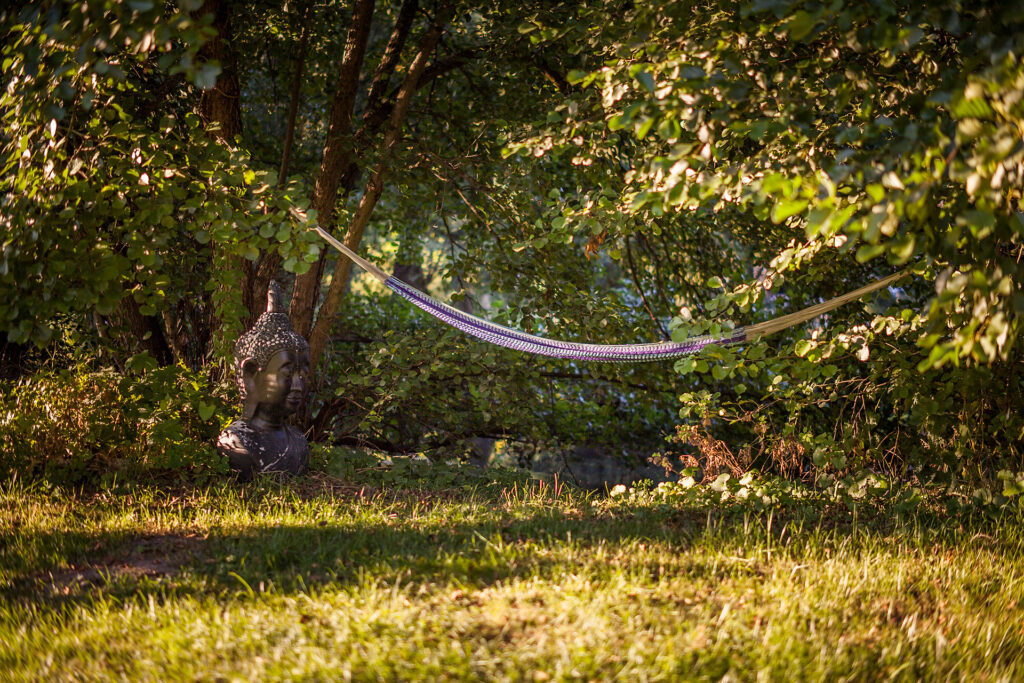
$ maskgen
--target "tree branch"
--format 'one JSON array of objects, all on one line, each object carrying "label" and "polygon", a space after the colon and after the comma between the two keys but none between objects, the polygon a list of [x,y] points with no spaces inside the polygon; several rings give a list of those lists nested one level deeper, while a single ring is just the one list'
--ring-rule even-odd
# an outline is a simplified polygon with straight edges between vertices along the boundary
[{"label": "tree branch", "polygon": [[625,239],[626,253],[630,274],[635,286],[641,297],[644,307],[666,341],[670,336],[660,320],[656,317],[649,303],[637,273],[630,245],[630,239],[627,235]]},{"label": "tree branch", "polygon": [[[298,109],[301,96],[301,87],[309,36],[309,19],[313,2],[306,0],[301,10],[295,17],[302,27],[299,40],[298,51],[293,78],[291,85],[289,107],[287,115],[281,161],[279,170],[277,188],[283,187],[288,175],[294,139],[294,134]],[[274,277],[282,262],[282,256],[275,250],[266,251],[252,270],[251,281],[246,288],[245,303],[250,313],[250,319],[246,325],[247,329],[255,323],[265,304],[270,280]]]},{"label": "tree branch", "polygon": [[[433,51],[441,35],[443,27],[452,9],[446,6],[442,13],[423,36],[416,56],[410,66],[391,113],[385,132],[381,156],[368,182],[364,193],[347,231],[344,242],[352,251],[357,249],[376,204],[383,191],[384,176],[390,153],[399,139],[408,108],[430,55]],[[310,357],[311,367],[315,367],[319,361],[339,309],[341,300],[347,286],[351,268],[351,260],[344,258],[337,261],[330,286],[310,336]]]},{"label": "tree branch", "polygon": [[[350,137],[353,110],[374,8],[375,0],[356,0],[337,81],[320,170],[313,193],[312,206],[317,212],[319,221],[327,227],[332,220],[341,176],[350,164],[352,153]],[[296,278],[290,309],[290,316],[295,330],[306,337],[310,333],[326,257],[325,249],[314,266],[309,272]]]}]

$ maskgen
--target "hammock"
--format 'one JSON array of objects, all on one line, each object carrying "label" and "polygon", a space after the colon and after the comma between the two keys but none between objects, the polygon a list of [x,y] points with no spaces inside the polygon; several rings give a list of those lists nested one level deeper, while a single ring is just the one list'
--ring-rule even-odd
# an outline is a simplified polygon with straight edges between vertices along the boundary
[{"label": "hammock", "polygon": [[401,297],[451,326],[487,342],[529,353],[568,359],[604,362],[635,363],[677,358],[697,352],[706,346],[736,344],[756,339],[804,322],[889,285],[906,274],[902,272],[881,279],[871,284],[830,300],[788,315],[746,327],[737,328],[721,335],[703,335],[681,341],[623,345],[589,344],[552,340],[518,331],[469,314],[434,299],[364,259],[320,227],[315,227],[317,233],[332,246],[375,277]]}]

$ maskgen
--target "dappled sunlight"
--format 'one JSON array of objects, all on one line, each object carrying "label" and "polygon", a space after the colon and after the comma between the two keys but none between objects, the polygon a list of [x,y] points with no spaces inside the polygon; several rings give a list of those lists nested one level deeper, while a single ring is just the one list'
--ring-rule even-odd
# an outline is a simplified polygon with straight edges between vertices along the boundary
[{"label": "dappled sunlight", "polygon": [[462,4],[416,0],[103,0],[0,4],[0,642],[0,680],[659,681],[1024,680],[1024,13],[993,3],[876,3],[743,0]]},{"label": "dappled sunlight", "polygon": [[[640,496],[607,498],[565,487],[556,495],[535,484],[484,491],[427,488],[367,494],[357,484],[331,480],[330,487],[310,494],[311,482],[265,483],[254,489],[219,487],[193,492],[134,486],[115,495],[73,496],[60,507],[46,491],[10,486],[4,490],[4,558],[5,611],[0,619],[0,637],[27,676],[43,664],[29,653],[53,630],[55,652],[75,649],[81,672],[111,665],[135,677],[226,672],[265,677],[284,664],[309,674],[350,669],[406,676],[465,675],[510,676],[536,667],[594,676],[659,671],[670,678],[685,670],[718,675],[735,666],[795,668],[828,677],[875,651],[880,672],[911,655],[925,673],[1015,670],[1024,637],[1010,615],[1023,609],[1019,576],[1024,547],[1019,516],[1009,512],[1000,519],[931,516],[923,506],[911,514],[868,501],[862,513],[822,503],[760,510],[748,503],[671,505]],[[975,649],[992,637],[999,646],[982,653]]]}]

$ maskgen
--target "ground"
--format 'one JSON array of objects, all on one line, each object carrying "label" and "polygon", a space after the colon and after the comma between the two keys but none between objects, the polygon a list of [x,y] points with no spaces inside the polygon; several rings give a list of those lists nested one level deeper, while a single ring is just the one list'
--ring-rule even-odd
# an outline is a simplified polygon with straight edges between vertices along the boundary
[{"label": "ground", "polygon": [[711,491],[689,498],[641,490],[609,496],[500,473],[485,477],[452,468],[428,475],[429,466],[408,467],[398,479],[348,470],[343,478],[322,473],[291,482],[263,481],[245,487],[219,481],[201,488],[134,483],[97,491],[68,491],[15,481],[0,486],[0,680],[80,679],[187,680],[722,680],[922,679],[1021,680],[1024,675],[1024,523],[1018,510],[953,513],[920,501],[846,505],[820,498],[783,497],[754,503]]}]

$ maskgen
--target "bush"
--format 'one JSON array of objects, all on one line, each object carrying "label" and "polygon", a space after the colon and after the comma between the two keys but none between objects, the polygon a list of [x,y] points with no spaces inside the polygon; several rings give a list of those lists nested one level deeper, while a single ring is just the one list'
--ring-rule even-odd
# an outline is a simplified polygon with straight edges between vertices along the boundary
[{"label": "bush", "polygon": [[60,484],[102,483],[121,477],[183,478],[197,482],[227,471],[227,464],[215,453],[215,439],[233,411],[226,389],[179,365],[157,368],[150,358],[138,355],[125,375],[108,368],[100,371],[76,370],[45,371],[6,385],[0,383],[0,476],[41,477]]}]

